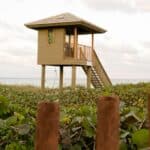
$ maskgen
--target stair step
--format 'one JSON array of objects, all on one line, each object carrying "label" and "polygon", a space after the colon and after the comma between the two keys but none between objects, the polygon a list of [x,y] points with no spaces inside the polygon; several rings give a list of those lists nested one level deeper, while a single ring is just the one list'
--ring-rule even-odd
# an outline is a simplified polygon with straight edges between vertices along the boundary
[{"label": "stair step", "polygon": [[95,76],[95,78],[99,78],[100,77],[96,75],[92,75],[93,79]]},{"label": "stair step", "polygon": [[102,85],[99,83],[95,83],[93,82],[94,85]]},{"label": "stair step", "polygon": [[103,83],[99,80],[93,79],[95,80],[91,80],[91,81],[96,82]]},{"label": "stair step", "polygon": [[[94,87],[96,88],[100,88],[104,87],[104,85],[100,77],[100,75],[99,75],[93,65],[91,68],[91,81]],[[84,66],[82,67],[85,73],[87,73],[87,67]]]}]

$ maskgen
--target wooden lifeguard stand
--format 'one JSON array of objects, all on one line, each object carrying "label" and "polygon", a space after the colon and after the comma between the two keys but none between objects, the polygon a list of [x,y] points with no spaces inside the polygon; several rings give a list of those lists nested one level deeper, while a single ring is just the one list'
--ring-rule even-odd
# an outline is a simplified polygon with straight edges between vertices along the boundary
[{"label": "wooden lifeguard stand", "polygon": [[[42,66],[41,87],[43,90],[45,87],[45,72],[46,66],[59,66],[60,68],[60,79],[59,86],[61,90],[63,87],[63,67],[66,66],[72,66],[72,88],[75,88],[76,82],[76,66],[81,66],[86,74],[87,76],[87,87],[90,88],[91,84],[96,88],[100,88],[104,86],[108,86],[112,84],[102,65],[94,49],[94,34],[97,33],[102,33],[106,32],[105,30],[76,16],[72,14],[68,13],[64,13],[59,15],[48,18],[33,22],[25,24],[26,27],[37,30],[38,32],[38,64]],[[78,36],[84,34],[91,34],[91,47],[83,45],[79,44],[78,43]]]}]

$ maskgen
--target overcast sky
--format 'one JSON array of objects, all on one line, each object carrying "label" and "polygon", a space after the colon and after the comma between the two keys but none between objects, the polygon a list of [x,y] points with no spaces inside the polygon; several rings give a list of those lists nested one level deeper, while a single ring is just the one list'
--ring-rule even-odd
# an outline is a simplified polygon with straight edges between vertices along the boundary
[{"label": "overcast sky", "polygon": [[[104,66],[110,78],[150,78],[150,0],[0,0],[0,77],[40,77],[40,67],[37,63],[37,32],[33,30],[28,29],[24,26],[24,22],[25,23],[54,15],[61,14],[59,13],[69,12],[96,24],[97,25],[106,29],[108,33],[100,34],[95,36],[95,47],[96,51]],[[49,68],[49,73],[52,74],[55,68]]]}]

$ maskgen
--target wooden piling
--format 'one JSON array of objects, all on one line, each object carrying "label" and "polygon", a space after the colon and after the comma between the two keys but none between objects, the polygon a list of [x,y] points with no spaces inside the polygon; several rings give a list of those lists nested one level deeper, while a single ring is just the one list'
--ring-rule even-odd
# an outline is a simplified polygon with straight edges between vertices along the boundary
[{"label": "wooden piling", "polygon": [[45,65],[42,65],[41,80],[41,89],[44,90],[45,88],[45,67],[46,69]]},{"label": "wooden piling", "polygon": [[58,103],[50,102],[43,102],[39,104],[38,103],[37,120],[36,133],[35,146],[35,150],[58,150],[58,141],[59,131],[59,105]]},{"label": "wooden piling", "polygon": [[63,66],[60,66],[60,74],[59,87],[60,91],[62,91],[63,87],[63,78],[64,74],[63,70]]},{"label": "wooden piling", "polygon": [[76,26],[74,29],[74,59],[78,58],[77,57],[77,52],[78,38],[78,31]]},{"label": "wooden piling", "polygon": [[96,150],[119,150],[119,98],[116,96],[111,97],[107,96],[105,97],[100,97],[99,101],[98,102],[97,123],[96,140]]},{"label": "wooden piling", "polygon": [[91,66],[88,66],[87,69],[87,88],[90,88],[91,86]]},{"label": "wooden piling", "polygon": [[72,66],[72,89],[75,89],[76,85],[76,66]]}]

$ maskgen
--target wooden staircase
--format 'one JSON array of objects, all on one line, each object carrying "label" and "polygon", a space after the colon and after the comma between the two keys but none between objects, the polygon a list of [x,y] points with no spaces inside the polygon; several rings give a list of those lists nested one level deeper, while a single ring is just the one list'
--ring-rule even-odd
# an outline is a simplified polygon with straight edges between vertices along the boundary
[{"label": "wooden staircase", "polygon": [[[101,88],[103,87],[112,85],[112,84],[108,76],[101,63],[94,49],[92,52],[92,59],[91,74],[91,81],[92,85],[96,88]],[[83,69],[86,74],[87,74],[87,66],[82,66]]]}]

